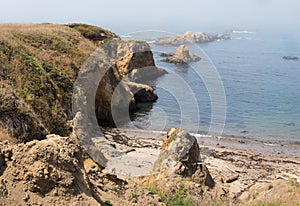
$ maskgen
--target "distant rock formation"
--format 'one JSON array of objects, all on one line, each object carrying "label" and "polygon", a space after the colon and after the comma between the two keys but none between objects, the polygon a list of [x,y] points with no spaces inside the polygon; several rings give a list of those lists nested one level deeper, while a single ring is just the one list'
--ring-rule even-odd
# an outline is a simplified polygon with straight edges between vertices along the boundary
[{"label": "distant rock formation", "polygon": [[292,56],[283,56],[282,58],[286,60],[298,60],[299,58],[300,57]]},{"label": "distant rock formation", "polygon": [[198,183],[206,185],[210,187],[214,187],[214,182],[208,170],[201,160],[200,155],[200,149],[198,144],[196,138],[185,131],[177,128],[173,128],[168,131],[166,139],[162,147],[161,153],[158,158],[153,167],[152,173],[160,177],[170,177],[178,175],[184,177],[190,177],[194,181]]},{"label": "distant rock formation", "polygon": [[227,40],[231,38],[229,34],[216,35],[212,35],[202,32],[204,33],[199,33],[185,32],[187,33],[179,34],[178,34],[174,36],[156,39],[155,44],[164,45],[178,45],[190,43],[205,43],[214,41],[219,40]]},{"label": "distant rock formation", "polygon": [[159,56],[165,56],[166,58],[160,61],[162,61],[177,64],[184,64],[192,62],[196,62],[201,60],[201,58],[195,55],[189,51],[188,47],[184,45],[180,45],[176,50],[176,52],[175,54],[169,53],[163,53]]}]

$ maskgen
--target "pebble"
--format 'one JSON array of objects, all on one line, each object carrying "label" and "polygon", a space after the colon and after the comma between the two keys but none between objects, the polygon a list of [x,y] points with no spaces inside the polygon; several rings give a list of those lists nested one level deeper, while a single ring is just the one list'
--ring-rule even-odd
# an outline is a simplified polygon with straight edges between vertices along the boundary
[{"label": "pebble", "polygon": [[27,194],[23,199],[26,203],[30,198],[31,197]]}]

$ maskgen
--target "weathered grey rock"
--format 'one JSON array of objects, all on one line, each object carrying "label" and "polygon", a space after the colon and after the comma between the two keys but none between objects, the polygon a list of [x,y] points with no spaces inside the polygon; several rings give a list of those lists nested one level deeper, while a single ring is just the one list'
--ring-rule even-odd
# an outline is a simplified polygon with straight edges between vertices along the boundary
[{"label": "weathered grey rock", "polygon": [[167,138],[164,143],[160,154],[157,160],[154,165],[152,172],[160,177],[170,177],[178,175],[185,177],[191,177],[192,180],[198,183],[204,184],[213,188],[214,184],[213,180],[210,175],[208,170],[205,165],[201,162],[200,155],[200,149],[198,144],[196,138],[185,131],[181,129],[175,128],[171,128],[167,134]]}]

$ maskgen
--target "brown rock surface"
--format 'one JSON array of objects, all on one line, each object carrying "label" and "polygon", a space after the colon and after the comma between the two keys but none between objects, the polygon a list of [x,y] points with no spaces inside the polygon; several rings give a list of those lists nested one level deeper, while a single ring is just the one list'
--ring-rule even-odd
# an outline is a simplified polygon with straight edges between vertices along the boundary
[{"label": "brown rock surface", "polygon": [[196,62],[201,60],[201,58],[197,56],[190,52],[188,47],[185,45],[181,45],[176,49],[176,53],[174,55],[170,56],[168,56],[164,59],[161,61],[177,64],[184,64],[192,62]]},{"label": "brown rock surface", "polygon": [[35,140],[26,144],[13,145],[7,142],[0,143],[0,205],[104,205],[110,203],[114,205],[139,205],[144,204],[148,205],[152,204],[156,205],[160,205],[158,198],[150,194],[144,189],[134,183],[119,179],[115,175],[107,174],[102,172],[102,166],[96,163],[84,152],[77,139],[73,135],[70,137],[62,137],[55,135],[48,135],[46,140],[39,141]]}]

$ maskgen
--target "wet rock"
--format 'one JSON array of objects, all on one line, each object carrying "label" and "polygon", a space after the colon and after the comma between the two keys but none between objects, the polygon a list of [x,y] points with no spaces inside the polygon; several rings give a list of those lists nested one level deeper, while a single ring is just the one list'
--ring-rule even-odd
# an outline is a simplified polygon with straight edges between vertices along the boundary
[{"label": "wet rock", "polygon": [[159,55],[162,57],[168,57],[176,55],[173,53],[170,53],[164,52]]},{"label": "wet rock", "polygon": [[299,58],[300,57],[292,56],[283,56],[282,58],[286,60],[298,60]]},{"label": "wet rock", "polygon": [[138,102],[155,102],[158,98],[158,97],[154,92],[153,88],[147,85],[132,82],[128,82],[125,84],[127,84],[131,91],[134,95],[135,101]]}]

